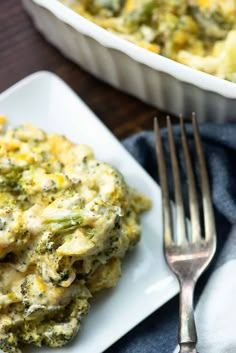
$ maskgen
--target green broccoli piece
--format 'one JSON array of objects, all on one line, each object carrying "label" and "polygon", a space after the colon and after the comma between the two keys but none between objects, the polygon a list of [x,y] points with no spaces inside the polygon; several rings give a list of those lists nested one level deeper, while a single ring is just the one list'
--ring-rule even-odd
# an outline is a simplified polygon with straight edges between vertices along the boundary
[{"label": "green broccoli piece", "polygon": [[108,10],[111,14],[116,15],[120,12],[124,3],[124,0],[93,0],[92,5],[96,12],[104,9]]},{"label": "green broccoli piece", "polygon": [[152,0],[147,0],[147,1],[143,3],[139,6],[129,13],[125,19],[126,25],[130,26],[131,28],[134,27],[135,27],[147,22],[151,16],[153,11],[156,6],[156,2]]},{"label": "green broccoli piece", "polygon": [[72,211],[70,216],[64,217],[65,218],[51,219],[45,219],[43,223],[49,225],[50,230],[53,234],[57,234],[62,232],[74,230],[75,229],[82,224],[83,220],[83,218],[80,211],[78,212]]},{"label": "green broccoli piece", "polygon": [[10,353],[22,353],[18,346],[18,341],[16,336],[12,333],[6,333],[8,334],[4,335],[5,337],[0,338],[0,348],[3,352]]},{"label": "green broccoli piece", "polygon": [[83,317],[88,312],[89,306],[87,299],[74,298],[68,305],[56,314],[51,318],[49,317],[40,322],[32,321],[25,321],[20,330],[19,335],[19,341],[23,343],[32,344],[36,346],[40,347],[44,345],[51,347],[60,347],[65,345],[73,339],[79,330],[80,326],[80,322]]}]

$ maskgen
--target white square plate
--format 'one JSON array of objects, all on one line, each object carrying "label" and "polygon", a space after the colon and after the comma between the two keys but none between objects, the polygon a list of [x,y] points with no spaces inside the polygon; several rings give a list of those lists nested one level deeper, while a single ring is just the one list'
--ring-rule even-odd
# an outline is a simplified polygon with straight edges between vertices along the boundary
[{"label": "white square plate", "polygon": [[[161,200],[159,187],[153,180],[131,156],[111,133],[70,88],[60,79],[52,73],[44,72],[39,72],[28,77],[15,85],[0,95],[0,115],[6,115],[9,119],[10,124],[15,125],[27,121],[49,132],[54,132],[65,135],[74,142],[88,144],[93,148],[98,159],[111,163],[123,173],[128,184],[138,189],[151,198],[153,205],[152,209],[142,217],[142,239],[138,246],[126,258],[123,265],[123,274],[116,288],[104,291],[96,296],[91,302],[91,309],[87,317],[83,320],[81,329],[76,339],[68,346],[50,351],[56,353],[101,353],[136,325],[175,295],[178,291],[177,282],[165,263],[162,247]],[[43,353],[50,352],[45,347],[38,350]],[[29,349],[35,353],[36,349]]]}]

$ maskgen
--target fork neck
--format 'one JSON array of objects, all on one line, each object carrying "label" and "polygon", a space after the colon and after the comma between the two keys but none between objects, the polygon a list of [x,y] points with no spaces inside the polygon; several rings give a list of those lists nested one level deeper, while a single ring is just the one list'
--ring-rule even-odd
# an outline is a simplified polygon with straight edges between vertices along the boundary
[{"label": "fork neck", "polygon": [[195,346],[195,342],[194,344],[190,343],[186,344],[180,344],[180,349],[179,353],[198,353]]},{"label": "fork neck", "polygon": [[197,336],[195,322],[194,318],[193,301],[193,296],[195,284],[194,280],[186,280],[186,279],[180,282],[180,308],[179,329],[179,333],[178,342],[180,346],[180,353],[197,353],[196,348],[197,340]]}]

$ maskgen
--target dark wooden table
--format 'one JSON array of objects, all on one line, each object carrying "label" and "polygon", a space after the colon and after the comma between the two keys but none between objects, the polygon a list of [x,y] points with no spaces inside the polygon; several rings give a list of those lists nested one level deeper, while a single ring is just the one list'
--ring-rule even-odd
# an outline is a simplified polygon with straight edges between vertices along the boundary
[{"label": "dark wooden table", "polygon": [[0,0],[0,92],[1,92],[22,78],[34,72],[41,70],[49,70],[55,73],[71,86],[77,93],[96,114],[112,131],[117,137],[121,139],[135,132],[145,129],[151,129],[154,115],[163,116],[165,115],[156,109],[134,98],[115,89],[103,82],[95,78],[61,55],[54,47],[47,43],[43,37],[36,31],[30,19],[24,11],[19,0]]}]

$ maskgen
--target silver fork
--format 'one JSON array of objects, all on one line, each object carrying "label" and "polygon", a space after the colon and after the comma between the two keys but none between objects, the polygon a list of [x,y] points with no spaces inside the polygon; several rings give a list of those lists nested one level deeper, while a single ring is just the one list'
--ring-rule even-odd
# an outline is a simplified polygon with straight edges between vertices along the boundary
[{"label": "silver fork", "polygon": [[154,121],[154,126],[156,141],[156,149],[162,197],[163,221],[164,245],[165,256],[168,264],[177,277],[180,285],[180,300],[179,323],[178,341],[180,350],[179,353],[196,353],[197,335],[194,317],[193,302],[193,297],[195,285],[200,276],[209,264],[213,257],[216,249],[216,232],[208,179],[205,161],[199,133],[195,115],[192,115],[192,123],[196,153],[199,166],[203,213],[204,224],[205,232],[201,229],[199,208],[195,181],[184,124],[183,118],[180,118],[180,124],[182,144],[188,188],[188,195],[191,229],[190,235],[187,233],[181,185],[184,181],[180,180],[180,176],[175,144],[172,129],[171,120],[167,116],[167,121],[168,137],[173,178],[175,201],[175,235],[173,231],[173,216],[171,209],[168,187],[165,160],[159,126],[157,118]]}]

